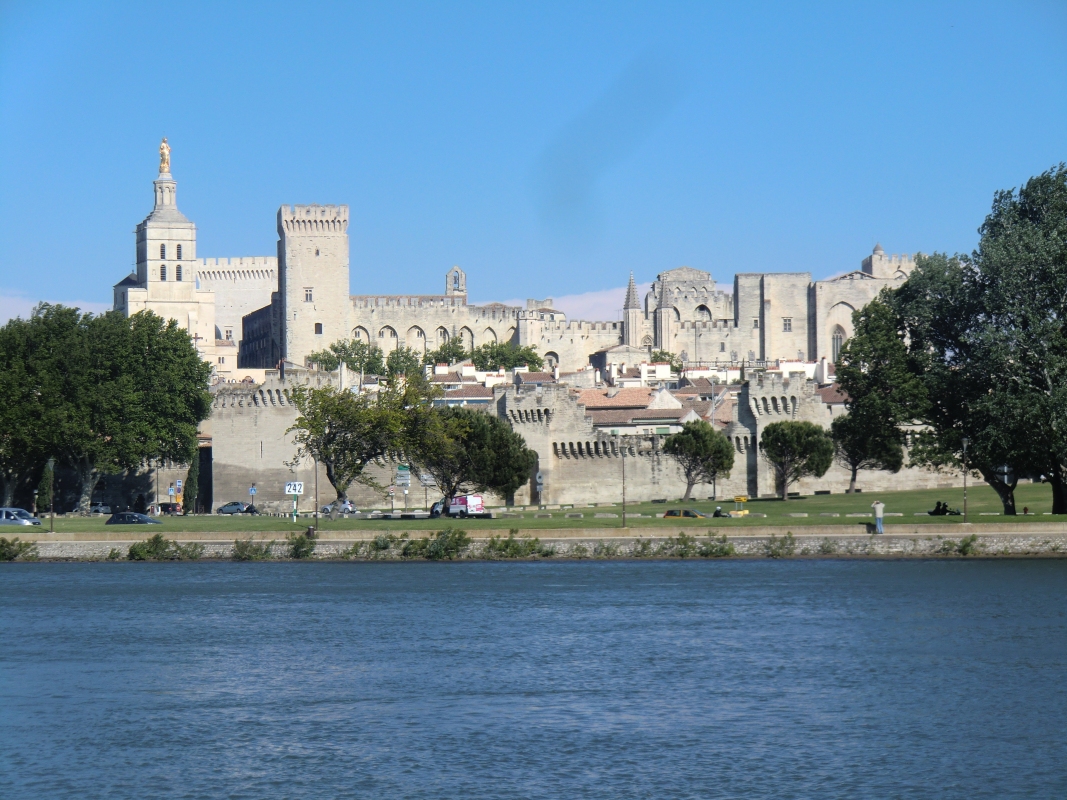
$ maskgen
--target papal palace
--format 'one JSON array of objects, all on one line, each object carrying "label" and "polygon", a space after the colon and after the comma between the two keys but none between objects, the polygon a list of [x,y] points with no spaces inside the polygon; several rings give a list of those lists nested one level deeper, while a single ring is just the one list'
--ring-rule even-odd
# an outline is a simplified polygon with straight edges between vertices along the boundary
[{"label": "papal palace", "polygon": [[[152,211],[135,229],[136,269],[114,286],[114,308],[130,315],[147,309],[188,329],[201,355],[214,367],[212,417],[203,424],[201,465],[211,471],[209,504],[244,498],[252,481],[260,487],[256,505],[281,504],[284,481],[310,477],[311,466],[290,468],[294,448],[286,431],[296,414],[285,398],[294,384],[335,385],[344,377],[307,367],[306,356],[340,339],[355,338],[374,343],[387,352],[403,344],[424,353],[457,336],[468,347],[503,341],[534,347],[546,362],[546,373],[479,373],[469,366],[429,367],[430,375],[445,391],[443,403],[479,406],[508,420],[538,453],[544,488],[538,499],[533,481],[516,495],[515,503],[610,502],[622,493],[618,459],[630,453],[626,494],[636,500],[680,496],[685,487],[677,467],[660,452],[663,437],[691,419],[708,419],[731,438],[739,452],[731,477],[716,488],[717,495],[767,496],[775,491],[769,466],[758,454],[761,426],[786,418],[828,423],[844,409],[832,379],[832,362],[852,331],[852,315],[887,286],[899,285],[915,266],[910,256],[887,255],[879,245],[854,271],[816,282],[808,272],[735,273],[731,291],[720,291],[711,273],[684,266],[663,271],[643,290],[631,277],[619,321],[570,320],[548,300],[528,300],[524,307],[495,303],[468,305],[466,274],[456,265],[446,271],[442,293],[351,295],[347,205],[282,205],[277,212],[275,254],[203,258],[197,251],[197,226],[178,210],[177,183],[170,170],[170,147],[163,140]],[[897,475],[873,471],[860,478],[865,489],[935,486],[951,478],[908,468]],[[848,475],[836,466],[821,479],[801,481],[800,492],[845,490]],[[648,361],[652,350],[666,350],[681,357],[683,376]],[[386,504],[381,497],[354,487],[354,497],[365,505]],[[360,272],[373,266],[355,264],[356,286]]]}]

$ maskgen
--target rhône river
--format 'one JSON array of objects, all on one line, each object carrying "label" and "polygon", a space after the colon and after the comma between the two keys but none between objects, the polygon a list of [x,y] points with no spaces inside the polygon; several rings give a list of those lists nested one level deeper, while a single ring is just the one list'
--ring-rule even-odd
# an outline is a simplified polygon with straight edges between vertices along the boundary
[{"label": "rh\u00f4ne river", "polygon": [[350,798],[1067,798],[1067,561],[703,561],[693,562],[620,562],[409,564],[13,564],[0,567],[0,792],[2,798]]}]

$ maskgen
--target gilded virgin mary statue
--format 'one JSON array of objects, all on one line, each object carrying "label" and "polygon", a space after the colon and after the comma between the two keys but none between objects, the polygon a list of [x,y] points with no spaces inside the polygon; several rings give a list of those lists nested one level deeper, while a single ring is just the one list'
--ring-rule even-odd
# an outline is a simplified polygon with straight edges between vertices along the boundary
[{"label": "gilded virgin mary statue", "polygon": [[170,155],[171,149],[165,136],[162,140],[159,150],[160,156],[160,174],[169,173],[170,169]]}]

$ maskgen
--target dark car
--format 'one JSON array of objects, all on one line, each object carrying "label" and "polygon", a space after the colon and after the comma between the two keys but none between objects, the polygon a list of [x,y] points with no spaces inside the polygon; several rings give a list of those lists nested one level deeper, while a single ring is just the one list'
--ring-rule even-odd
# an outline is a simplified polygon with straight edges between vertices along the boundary
[{"label": "dark car", "polygon": [[119,512],[112,515],[105,523],[106,525],[121,524],[162,524],[159,520],[153,519],[144,514],[133,512]]},{"label": "dark car", "polygon": [[244,513],[249,505],[239,501],[232,501],[218,508],[216,513],[219,514],[231,514],[229,515]]},{"label": "dark car", "polygon": [[688,509],[679,510],[673,509],[665,512],[663,517],[707,518],[708,515]]},{"label": "dark car", "polygon": [[183,515],[183,509],[181,504],[169,502],[160,503],[160,514],[175,515]]}]

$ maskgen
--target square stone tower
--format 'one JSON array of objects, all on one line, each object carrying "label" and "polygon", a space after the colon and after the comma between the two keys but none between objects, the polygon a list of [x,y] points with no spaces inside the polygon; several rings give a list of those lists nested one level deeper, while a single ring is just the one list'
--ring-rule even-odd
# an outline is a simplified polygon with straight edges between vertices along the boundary
[{"label": "square stone tower", "polygon": [[304,364],[306,356],[350,335],[348,320],[350,307],[348,222],[350,209],[345,205],[314,205],[282,206],[278,213],[279,322],[282,328],[275,340],[281,345],[281,357],[291,362]]}]

